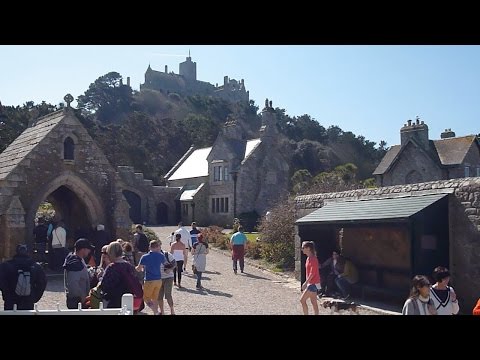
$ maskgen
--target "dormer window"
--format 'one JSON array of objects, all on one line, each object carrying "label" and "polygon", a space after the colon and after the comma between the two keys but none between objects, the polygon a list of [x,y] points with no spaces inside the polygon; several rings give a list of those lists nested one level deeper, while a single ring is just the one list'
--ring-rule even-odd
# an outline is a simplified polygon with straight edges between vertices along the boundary
[{"label": "dormer window", "polygon": [[214,166],[214,182],[221,181],[223,180],[223,177],[222,166]]},{"label": "dormer window", "polygon": [[74,160],[74,149],[75,145],[73,140],[71,137],[67,137],[64,141],[64,160]]}]

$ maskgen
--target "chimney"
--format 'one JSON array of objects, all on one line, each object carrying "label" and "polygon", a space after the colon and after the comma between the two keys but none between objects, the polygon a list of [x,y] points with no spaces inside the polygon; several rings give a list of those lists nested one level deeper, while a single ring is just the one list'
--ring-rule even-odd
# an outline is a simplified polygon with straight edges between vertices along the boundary
[{"label": "chimney", "polygon": [[421,146],[426,150],[430,149],[429,148],[429,144],[428,127],[424,122],[425,121],[420,121],[418,115],[415,121],[409,120],[407,122],[400,130],[401,140],[401,146],[403,146],[411,139],[415,140],[416,143]]},{"label": "chimney", "polygon": [[449,128],[450,129],[445,129],[445,131],[441,133],[441,139],[452,138],[456,136],[455,132],[454,132]]},{"label": "chimney", "polygon": [[165,65],[165,73],[168,73],[168,67],[169,66]]},{"label": "chimney", "polygon": [[223,135],[228,139],[232,139],[241,140],[243,137],[243,131],[241,127],[237,121],[233,119],[229,118],[228,117],[225,123],[224,122],[223,131]]},{"label": "chimney", "polygon": [[228,76],[224,76],[224,86],[226,86],[227,85],[229,81]]},{"label": "chimney", "polygon": [[130,86],[130,77],[127,77],[127,86],[131,87]]}]

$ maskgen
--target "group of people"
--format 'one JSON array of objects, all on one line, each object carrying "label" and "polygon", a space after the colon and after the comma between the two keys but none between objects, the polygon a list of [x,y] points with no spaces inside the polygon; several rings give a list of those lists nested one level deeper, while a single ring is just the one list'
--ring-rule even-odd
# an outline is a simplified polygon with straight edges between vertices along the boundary
[{"label": "group of people", "polygon": [[423,275],[416,275],[413,279],[409,297],[404,304],[402,311],[402,315],[456,315],[459,311],[459,306],[456,294],[453,287],[449,286],[450,276],[449,270],[445,267],[439,266],[434,269],[432,276],[435,282],[432,286],[427,276]]},{"label": "group of people", "polygon": [[[319,314],[317,295],[332,294],[332,289],[334,285],[341,291],[343,300],[350,298],[351,285],[358,282],[358,272],[352,262],[342,256],[339,250],[334,250],[331,257],[320,265],[316,253],[314,241],[303,241],[302,246],[302,251],[307,257],[305,265],[306,273],[306,279],[302,286],[302,294],[300,300],[304,314],[308,315],[308,300],[310,300],[315,314]],[[439,266],[434,269],[432,276],[435,282],[432,286],[427,276],[418,275],[413,278],[410,294],[403,307],[402,314],[407,315],[454,315],[459,313],[459,305],[455,291],[449,284],[451,275],[446,267]],[[480,314],[480,299],[472,314]]]}]

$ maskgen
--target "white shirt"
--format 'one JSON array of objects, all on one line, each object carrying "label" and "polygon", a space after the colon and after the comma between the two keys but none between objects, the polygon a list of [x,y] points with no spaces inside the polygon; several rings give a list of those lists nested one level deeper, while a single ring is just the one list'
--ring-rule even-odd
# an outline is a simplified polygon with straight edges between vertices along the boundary
[{"label": "white shirt", "polygon": [[[161,266],[161,277],[162,281],[164,279],[172,278],[174,277],[173,268],[165,270],[164,265],[164,263],[162,263]],[[173,255],[168,252],[163,252],[168,262],[172,262],[175,260]]]},{"label": "white shirt", "polygon": [[52,232],[52,247],[56,248],[60,243],[61,247],[65,247],[66,245],[66,230],[62,227],[56,227]]},{"label": "white shirt", "polygon": [[178,232],[181,236],[181,237],[180,241],[185,245],[185,248],[188,248],[192,246],[191,241],[191,237],[189,231],[183,227],[181,228],[180,228],[175,231],[175,236]]}]

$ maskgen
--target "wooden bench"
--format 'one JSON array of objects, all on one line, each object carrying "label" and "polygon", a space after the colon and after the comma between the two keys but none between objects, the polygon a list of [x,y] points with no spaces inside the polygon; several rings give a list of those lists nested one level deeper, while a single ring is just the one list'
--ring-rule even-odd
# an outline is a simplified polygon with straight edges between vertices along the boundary
[{"label": "wooden bench", "polygon": [[[366,264],[355,264],[359,272],[360,278],[359,282],[352,285],[352,292],[358,294],[363,301],[368,295],[373,296],[380,296],[384,298],[394,299],[398,300],[402,299],[403,300],[407,298],[409,289],[408,287],[404,288],[396,288],[386,287],[385,280],[385,273],[404,276],[410,278],[411,275],[409,270]],[[361,274],[366,272],[372,272],[376,275],[373,284],[370,282],[366,283]]]}]

